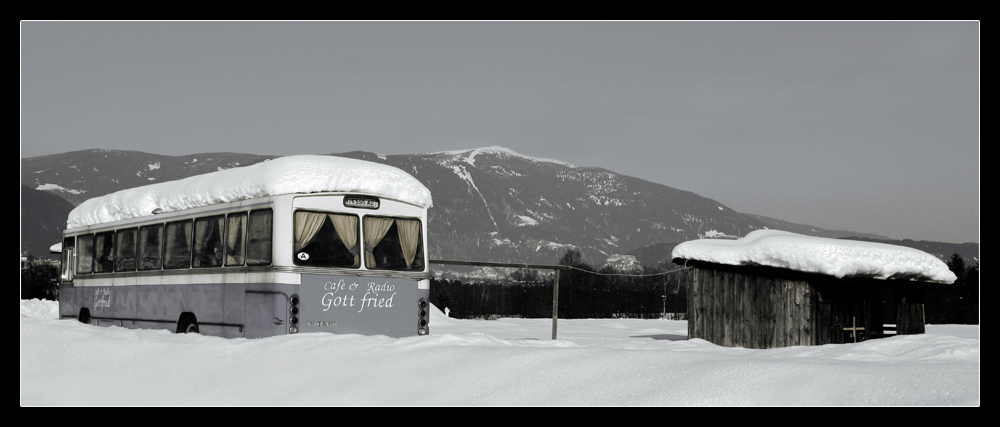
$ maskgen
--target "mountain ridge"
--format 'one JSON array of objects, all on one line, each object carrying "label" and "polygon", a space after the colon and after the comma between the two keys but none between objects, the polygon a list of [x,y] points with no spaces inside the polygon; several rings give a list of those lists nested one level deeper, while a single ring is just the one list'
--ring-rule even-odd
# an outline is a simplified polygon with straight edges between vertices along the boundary
[{"label": "mountain ridge", "polygon": [[[408,172],[431,190],[435,205],[428,211],[429,253],[431,258],[508,262],[554,263],[569,249],[578,249],[589,264],[602,265],[608,257],[666,242],[678,242],[706,237],[737,237],[760,228],[792,227],[791,223],[755,215],[739,213],[714,200],[686,191],[592,166],[578,166],[556,160],[533,158],[503,147],[492,147],[410,154],[382,154],[357,150],[328,155],[360,159],[391,165]],[[150,183],[170,181],[222,169],[237,167],[281,157],[227,152],[199,153],[181,156],[169,156],[122,150],[80,150],[72,152],[21,159],[21,183],[31,189],[57,195],[76,206],[86,199]],[[814,227],[794,225],[816,236],[830,231]],[[60,240],[58,236],[44,247]],[[876,240],[883,236],[866,235]]]}]

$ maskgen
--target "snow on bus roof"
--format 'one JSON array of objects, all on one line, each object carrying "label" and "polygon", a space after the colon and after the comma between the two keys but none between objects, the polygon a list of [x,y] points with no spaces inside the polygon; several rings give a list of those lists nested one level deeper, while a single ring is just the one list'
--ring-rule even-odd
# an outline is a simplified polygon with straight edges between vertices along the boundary
[{"label": "snow on bus roof", "polygon": [[838,278],[849,277],[867,277],[879,279],[904,279],[946,283],[953,283],[957,278],[941,260],[925,252],[907,247],[871,242],[814,237],[776,230],[757,230],[740,239],[734,240],[708,239],[693,240],[679,244],[673,250],[671,258],[702,261],[730,265],[759,265],[783,268],[797,271],[830,275]]},{"label": "snow on bus roof", "polygon": [[169,212],[216,204],[269,196],[297,193],[334,192],[363,193],[402,201],[429,208],[432,204],[431,192],[415,178],[398,168],[366,161],[341,157],[317,155],[298,155],[279,158],[248,166],[224,170],[183,179],[124,190],[87,200],[70,212],[66,227],[73,228],[150,215],[156,209]]}]

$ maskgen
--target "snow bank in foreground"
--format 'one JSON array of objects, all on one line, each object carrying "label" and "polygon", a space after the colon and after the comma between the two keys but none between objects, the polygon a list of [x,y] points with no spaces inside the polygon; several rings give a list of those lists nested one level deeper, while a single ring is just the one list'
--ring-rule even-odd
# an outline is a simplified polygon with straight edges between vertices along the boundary
[{"label": "snow bank in foreground", "polygon": [[626,319],[560,319],[557,340],[551,340],[551,319],[503,319],[492,321],[449,319],[436,310],[431,314],[431,336],[394,339],[381,336],[341,335],[313,333],[258,339],[236,339],[87,325],[74,320],[58,320],[55,301],[21,301],[20,332],[20,406],[163,406],[186,405],[219,406],[623,406],[901,406],[981,405],[979,325],[928,325],[926,334],[900,336],[857,343],[758,350],[722,347],[697,339],[688,340],[686,321]]},{"label": "snow bank in foreground", "polygon": [[179,180],[130,189],[87,200],[70,213],[67,223],[68,228],[97,224],[149,215],[158,208],[168,212],[215,204],[268,196],[294,193],[335,192],[367,193],[428,207],[432,205],[431,192],[417,180],[398,168],[360,160],[332,156],[302,155],[284,157],[245,167],[220,171]]},{"label": "snow bank in foreground", "polygon": [[829,275],[836,277],[870,277],[880,279],[899,279],[920,280],[943,283],[953,283],[957,278],[941,260],[929,254],[912,248],[878,243],[814,237],[776,230],[757,230],[738,240],[721,240],[705,239],[689,241],[676,246],[672,253],[672,258],[703,261],[729,265],[761,265]]}]

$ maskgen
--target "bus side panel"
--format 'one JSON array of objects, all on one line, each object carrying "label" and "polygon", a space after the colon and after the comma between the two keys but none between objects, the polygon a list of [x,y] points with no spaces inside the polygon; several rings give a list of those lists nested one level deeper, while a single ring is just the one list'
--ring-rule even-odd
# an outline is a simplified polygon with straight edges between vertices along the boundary
[{"label": "bus side panel", "polygon": [[91,319],[90,323],[103,326],[123,326],[122,319],[135,319],[135,288],[130,286],[123,287],[105,286],[62,286],[59,295],[60,318],[77,318],[85,309]]},{"label": "bus side panel", "polygon": [[289,298],[284,292],[268,291],[247,291],[244,298],[245,338],[261,338],[286,334],[290,325],[289,316]]},{"label": "bus side panel", "polygon": [[393,337],[417,336],[418,306],[419,294],[417,281],[403,278],[324,275],[302,274],[300,332],[318,332],[353,333],[371,335],[385,335]]},{"label": "bus side panel", "polygon": [[66,285],[60,285],[58,294],[59,314],[60,319],[65,319],[76,318],[80,315],[80,311],[83,306],[83,301],[77,287]]},{"label": "bus side panel", "polygon": [[244,337],[244,298],[246,286],[242,284],[180,284],[176,285],[101,286],[65,286],[60,289],[60,318],[76,318],[84,308],[89,311],[92,324],[104,326],[121,326],[131,328],[150,328],[176,331],[182,313],[194,314],[201,334],[226,337]]}]

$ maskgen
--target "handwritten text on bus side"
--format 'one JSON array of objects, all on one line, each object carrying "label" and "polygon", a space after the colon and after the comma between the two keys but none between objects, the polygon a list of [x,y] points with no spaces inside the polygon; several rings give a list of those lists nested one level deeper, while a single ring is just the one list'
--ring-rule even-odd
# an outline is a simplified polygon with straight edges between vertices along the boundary
[{"label": "handwritten text on bus side", "polygon": [[99,288],[95,290],[94,303],[94,309],[97,311],[102,311],[111,307],[111,288]]}]

